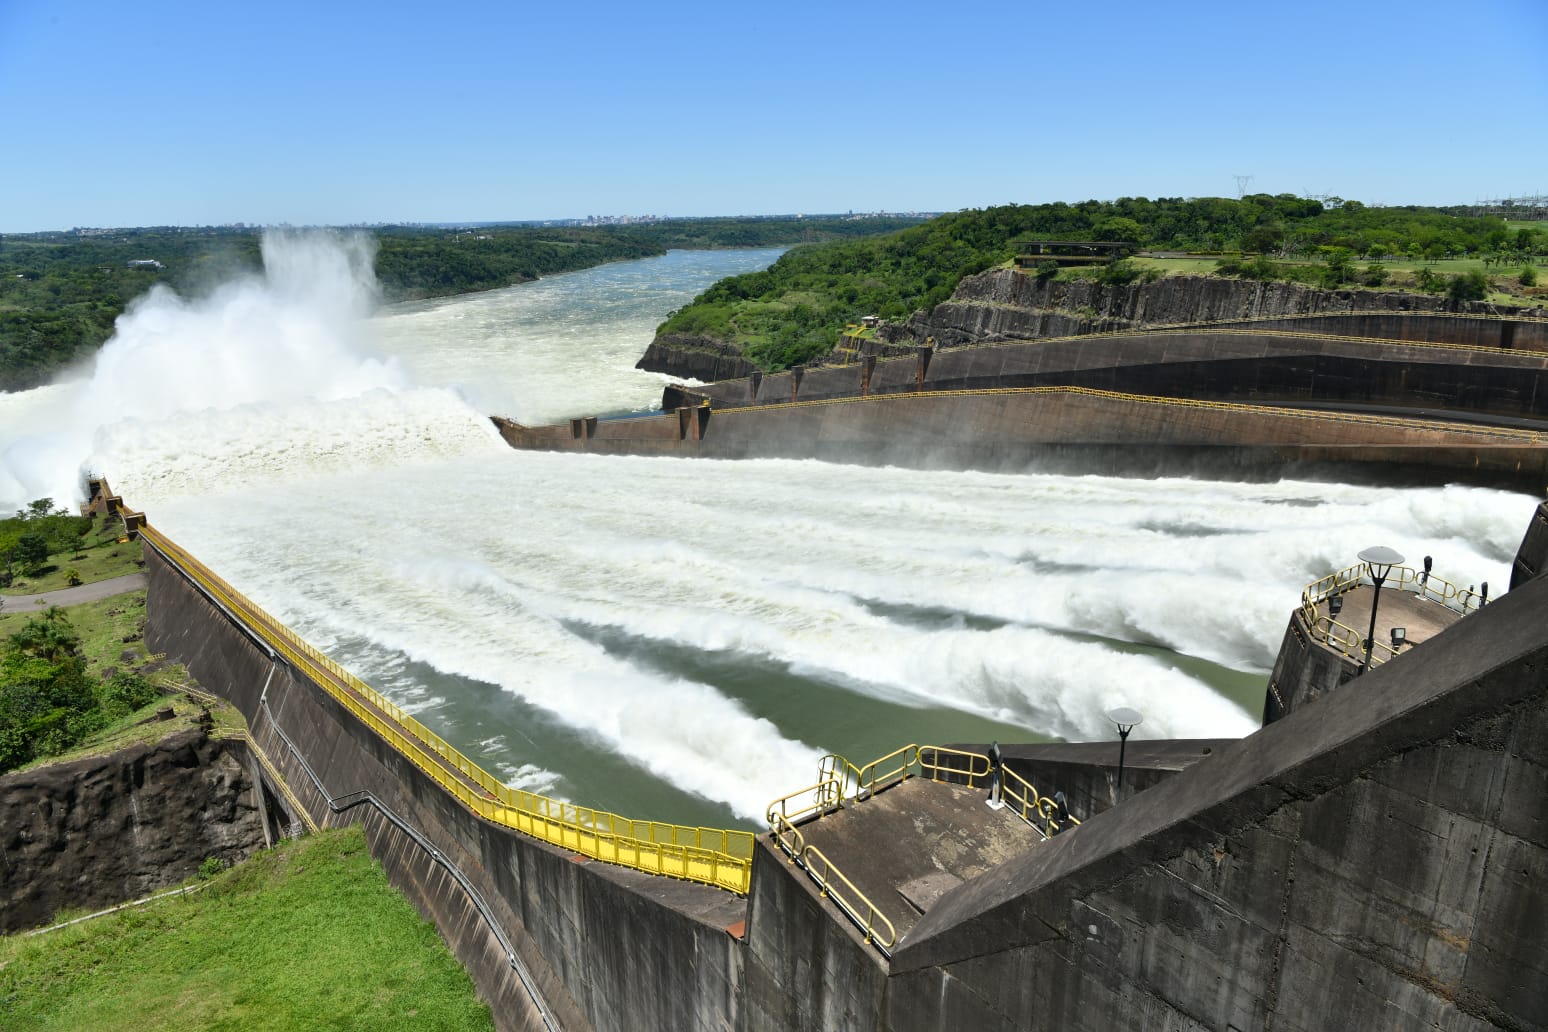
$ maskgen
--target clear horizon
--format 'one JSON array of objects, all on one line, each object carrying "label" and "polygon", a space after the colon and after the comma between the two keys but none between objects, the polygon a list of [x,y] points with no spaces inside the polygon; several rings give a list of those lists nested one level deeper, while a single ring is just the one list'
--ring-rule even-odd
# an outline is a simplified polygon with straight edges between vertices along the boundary
[{"label": "clear horizon", "polygon": [[452,1],[432,10],[395,3],[314,7],[279,1],[256,11],[176,2],[134,6],[88,0],[74,5],[0,4],[0,84],[9,154],[0,168],[0,232],[21,233],[88,227],[381,224],[540,221],[602,215],[704,216],[891,211],[949,211],[1000,204],[1137,197],[1237,196],[1242,175],[1248,192],[1343,196],[1372,204],[1457,204],[1547,191],[1548,7],[1537,0],[1482,0],[1465,11],[1431,0],[1352,5],[1313,0],[1290,12],[1208,0],[1177,10],[1118,0],[1095,18],[1081,11],[995,3],[952,18],[920,3],[783,6],[777,15],[692,2],[651,9],[607,3],[581,9],[521,8]]}]

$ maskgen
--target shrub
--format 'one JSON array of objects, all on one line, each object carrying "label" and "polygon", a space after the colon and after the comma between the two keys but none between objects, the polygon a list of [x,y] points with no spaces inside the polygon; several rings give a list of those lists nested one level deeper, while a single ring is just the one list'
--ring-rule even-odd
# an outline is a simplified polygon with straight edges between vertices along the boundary
[{"label": "shrub", "polygon": [[1527,265],[1522,268],[1518,278],[1521,285],[1529,287],[1537,285],[1538,279],[1535,267],[1531,265]]},{"label": "shrub", "polygon": [[1388,272],[1381,263],[1368,264],[1359,279],[1363,286],[1378,287],[1384,284],[1388,278]]},{"label": "shrub", "polygon": [[156,700],[160,693],[156,686],[138,674],[118,673],[103,684],[101,695],[103,709],[115,718],[134,711]]},{"label": "shrub", "polygon": [[207,857],[201,863],[198,869],[197,876],[202,880],[210,880],[224,871],[226,866],[225,862],[219,857]]},{"label": "shrub", "polygon": [[1461,301],[1482,300],[1488,297],[1490,286],[1488,279],[1481,271],[1475,270],[1453,276],[1447,286],[1447,294],[1452,300]]},{"label": "shrub", "polygon": [[1050,259],[1045,259],[1037,263],[1035,269],[1036,278],[1040,281],[1046,281],[1054,277],[1059,272],[1059,266],[1057,261]]}]

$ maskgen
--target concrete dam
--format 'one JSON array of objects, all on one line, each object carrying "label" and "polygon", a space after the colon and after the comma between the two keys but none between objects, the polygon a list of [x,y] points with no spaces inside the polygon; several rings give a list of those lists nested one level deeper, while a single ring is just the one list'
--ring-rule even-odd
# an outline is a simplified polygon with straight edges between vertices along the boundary
[{"label": "concrete dam", "polygon": [[870,763],[830,755],[817,771],[791,772],[790,792],[771,803],[767,833],[660,825],[508,788],[252,603],[98,483],[96,504],[122,512],[146,544],[150,607],[146,638],[248,717],[252,747],[309,823],[360,822],[390,877],[439,928],[493,1007],[498,1026],[509,1029],[1099,1029],[1548,1028],[1548,921],[1541,886],[1548,867],[1548,651],[1547,506],[1539,508],[1518,553],[1512,590],[1487,603],[1434,577],[1416,594],[1417,569],[1393,574],[1380,608],[1394,619],[1419,606],[1433,627],[1354,674],[1345,630],[1371,589],[1356,570],[1311,585],[1291,614],[1280,665],[1264,699],[1289,698],[1262,730],[1242,740],[1135,742],[1119,789],[1113,744],[909,745]]},{"label": "concrete dam", "polygon": [[661,415],[617,419],[579,418],[557,425],[525,426],[497,417],[494,423],[513,448],[722,457],[803,457],[933,468],[1217,474],[1231,476],[1313,475],[1421,482],[1462,481],[1540,491],[1548,479],[1548,322],[1463,316],[1382,312],[1323,315],[909,349],[858,340],[851,361],[665,389]]}]

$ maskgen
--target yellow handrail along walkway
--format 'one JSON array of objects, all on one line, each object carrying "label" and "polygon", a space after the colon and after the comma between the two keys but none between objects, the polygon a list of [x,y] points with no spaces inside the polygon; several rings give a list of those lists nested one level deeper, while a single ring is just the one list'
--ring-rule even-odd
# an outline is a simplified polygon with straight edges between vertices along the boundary
[{"label": "yellow handrail along walkway", "polygon": [[505,786],[433,732],[303,640],[147,523],[140,530],[143,539],[244,623],[298,671],[315,682],[473,813],[487,820],[588,857],[650,873],[694,881],[745,895],[750,883],[753,834],[745,831],[683,826],[628,818]]},{"label": "yellow handrail along walkway", "polygon": [[[767,813],[772,841],[816,882],[823,897],[832,900],[862,931],[867,942],[889,957],[899,937],[895,926],[880,908],[816,845],[808,842],[800,827],[871,798],[884,789],[916,777],[936,782],[950,781],[975,789],[990,784],[994,763],[984,754],[937,746],[910,744],[858,768],[841,755],[829,754],[820,763],[817,782],[770,802]],[[1053,800],[1043,796],[1029,783],[1002,766],[1002,772],[1008,776],[1006,795],[1020,805],[1013,811],[1044,839],[1061,830],[1061,821],[1074,826],[1081,822],[1072,817],[1060,817]]]}]

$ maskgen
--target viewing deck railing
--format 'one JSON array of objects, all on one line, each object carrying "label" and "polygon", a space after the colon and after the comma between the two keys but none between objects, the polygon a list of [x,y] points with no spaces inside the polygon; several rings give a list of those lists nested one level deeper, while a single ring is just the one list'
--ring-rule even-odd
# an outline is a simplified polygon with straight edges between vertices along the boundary
[{"label": "viewing deck railing", "polygon": [[[1318,610],[1320,605],[1359,586],[1373,583],[1367,575],[1367,564],[1359,563],[1322,578],[1303,589],[1300,606],[1302,619],[1312,637],[1355,661],[1363,660],[1365,634]],[[1462,589],[1443,578],[1404,566],[1394,567],[1384,582],[1384,589],[1391,591],[1402,591],[1441,605],[1464,616],[1486,604],[1486,595],[1471,588]],[[1399,652],[1386,642],[1375,640],[1372,645],[1371,666],[1387,661]]]},{"label": "viewing deck railing", "polygon": [[768,814],[771,835],[776,844],[817,882],[822,896],[830,899],[865,933],[865,941],[889,956],[898,939],[894,925],[866,895],[814,845],[807,844],[798,824],[805,824],[874,796],[878,791],[914,777],[924,777],[936,782],[951,782],[976,787],[987,786],[993,768],[987,755],[944,747],[910,744],[858,768],[838,753],[825,756],[820,763],[818,782],[770,802]]},{"label": "viewing deck railing", "polygon": [[687,826],[633,819],[509,787],[257,606],[170,539],[147,524],[140,529],[142,538],[284,659],[325,691],[464,806],[483,819],[591,858],[651,873],[703,883],[745,895],[749,886],[754,837],[752,832]]},{"label": "viewing deck railing", "polygon": [[1061,820],[1058,806],[1054,799],[1042,795],[1035,786],[1008,768],[1003,767],[1002,800],[1016,804],[1015,812],[1045,840],[1062,830],[1065,822],[1072,826],[1078,826],[1083,822],[1068,813]]}]

